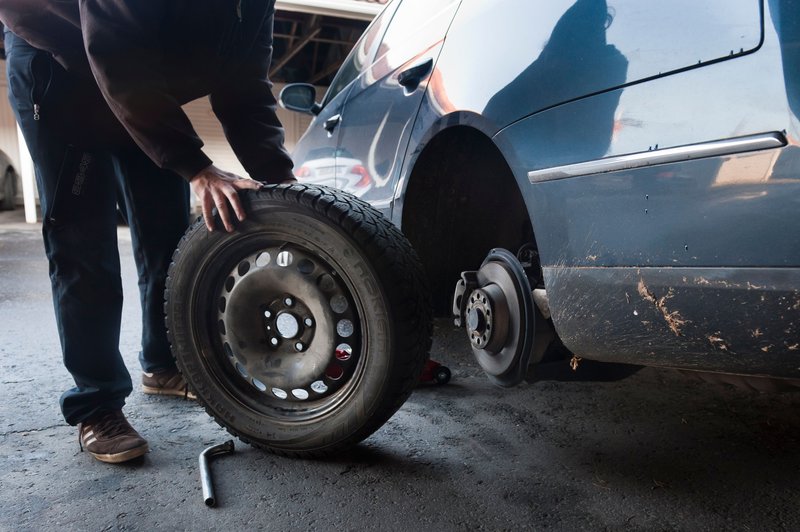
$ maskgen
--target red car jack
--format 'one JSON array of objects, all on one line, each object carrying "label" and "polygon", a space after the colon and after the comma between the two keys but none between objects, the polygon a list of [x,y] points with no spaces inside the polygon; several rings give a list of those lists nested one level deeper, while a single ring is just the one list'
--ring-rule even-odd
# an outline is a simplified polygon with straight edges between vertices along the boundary
[{"label": "red car jack", "polygon": [[435,384],[442,385],[448,383],[451,378],[451,373],[450,369],[435,361],[429,359],[426,363],[419,380],[420,384]]}]

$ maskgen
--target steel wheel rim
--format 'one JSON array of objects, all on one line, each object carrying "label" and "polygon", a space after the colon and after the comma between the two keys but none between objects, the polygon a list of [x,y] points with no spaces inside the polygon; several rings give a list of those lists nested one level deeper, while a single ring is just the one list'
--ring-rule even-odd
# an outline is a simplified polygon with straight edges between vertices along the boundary
[{"label": "steel wheel rim", "polygon": [[206,262],[205,278],[213,279],[211,297],[198,294],[199,323],[206,317],[205,340],[212,347],[204,356],[206,366],[222,386],[239,401],[260,415],[287,422],[302,422],[326,415],[343,403],[356,389],[364,371],[364,352],[366,325],[362,323],[363,309],[351,281],[331,257],[315,249],[314,243],[264,235],[236,240],[214,254],[214,259]]}]

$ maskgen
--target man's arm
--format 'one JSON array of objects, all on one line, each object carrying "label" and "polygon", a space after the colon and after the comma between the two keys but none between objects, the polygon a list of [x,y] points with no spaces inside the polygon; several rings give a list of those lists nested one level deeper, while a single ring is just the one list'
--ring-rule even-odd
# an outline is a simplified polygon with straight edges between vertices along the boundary
[{"label": "man's arm", "polygon": [[167,2],[132,0],[80,0],[81,25],[85,48],[91,69],[101,91],[111,109],[140,148],[159,166],[173,170],[188,180],[201,202],[207,227],[213,231],[212,206],[216,205],[226,230],[232,231],[233,227],[228,207],[229,201],[238,219],[244,219],[244,212],[236,191],[243,188],[259,188],[259,184],[222,171],[213,166],[210,159],[202,152],[202,143],[179,104],[168,92],[163,72],[162,57],[155,29],[164,21]]},{"label": "man's arm", "polygon": [[253,179],[273,184],[295,179],[292,173],[293,164],[284,146],[284,130],[276,114],[277,105],[268,76],[272,53],[274,8],[266,14],[255,42],[248,54],[233,76],[224,83],[210,95],[212,109],[222,125],[227,139],[243,166]]}]

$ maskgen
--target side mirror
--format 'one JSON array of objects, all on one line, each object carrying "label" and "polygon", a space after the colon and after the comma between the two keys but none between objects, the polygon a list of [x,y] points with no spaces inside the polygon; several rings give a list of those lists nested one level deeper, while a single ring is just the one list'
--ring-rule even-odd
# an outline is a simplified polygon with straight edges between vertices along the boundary
[{"label": "side mirror", "polygon": [[315,101],[316,97],[316,89],[313,85],[305,83],[296,83],[285,86],[279,95],[279,101],[282,107],[288,110],[315,115],[319,113],[321,109],[320,105]]}]

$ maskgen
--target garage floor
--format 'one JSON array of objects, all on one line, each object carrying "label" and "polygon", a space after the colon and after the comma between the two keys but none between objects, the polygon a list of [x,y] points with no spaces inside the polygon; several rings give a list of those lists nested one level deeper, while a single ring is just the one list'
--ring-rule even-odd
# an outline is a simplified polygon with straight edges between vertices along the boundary
[{"label": "garage floor", "polygon": [[[673,372],[647,369],[619,382],[543,382],[500,391],[489,384],[473,362],[463,339],[445,320],[437,323],[433,356],[453,368],[454,378],[449,386],[420,388],[390,423],[353,451],[325,461],[292,460],[269,455],[238,442],[235,454],[218,458],[213,467],[220,507],[209,509],[202,504],[196,457],[204,447],[227,440],[227,435],[196,404],[177,399],[146,396],[135,389],[126,411],[133,424],[150,440],[151,452],[139,462],[115,466],[102,464],[79,452],[76,430],[64,424],[57,406],[58,394],[72,383],[61,363],[44,257],[38,228],[21,224],[21,212],[0,213],[0,484],[3,492],[0,530],[226,529],[317,530],[605,529],[677,529],[800,530],[800,394],[760,395],[692,382]],[[121,349],[135,378],[139,375],[136,359],[139,325],[135,275],[127,233],[121,230],[126,301]]]}]

